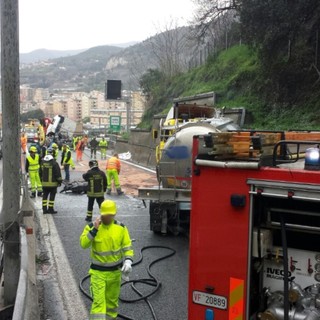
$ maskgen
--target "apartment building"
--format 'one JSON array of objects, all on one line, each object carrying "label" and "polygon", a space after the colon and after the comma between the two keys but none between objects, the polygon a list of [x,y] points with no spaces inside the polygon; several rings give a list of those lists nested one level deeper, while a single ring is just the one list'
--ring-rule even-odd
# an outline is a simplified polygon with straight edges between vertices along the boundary
[{"label": "apartment building", "polygon": [[49,95],[48,89],[39,89],[21,88],[21,95],[25,101],[21,104],[21,111],[24,112],[34,109],[41,108],[47,117],[52,117],[58,113],[76,122],[81,122],[83,118],[90,117],[91,124],[98,126],[104,126],[107,130],[110,126],[110,116],[117,116],[121,117],[121,130],[125,132],[128,128],[136,126],[140,122],[145,109],[145,97],[139,92],[123,91],[123,100],[109,100],[105,101],[105,96],[104,92],[97,91],[93,91],[89,93],[79,92],[69,92]]},{"label": "apartment building", "polygon": [[91,109],[90,121],[93,125],[100,126],[104,126],[108,129],[110,126],[110,116],[119,116],[121,119],[121,131],[125,131],[129,129],[127,128],[133,127],[140,123],[142,116],[144,112],[146,103],[145,98],[140,92],[126,92],[123,100],[108,100],[104,102],[104,108]]}]

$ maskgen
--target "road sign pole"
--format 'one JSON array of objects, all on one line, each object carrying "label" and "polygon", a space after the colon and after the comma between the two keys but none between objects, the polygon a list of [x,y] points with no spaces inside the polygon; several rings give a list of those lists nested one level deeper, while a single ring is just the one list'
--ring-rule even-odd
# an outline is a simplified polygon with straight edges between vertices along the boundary
[{"label": "road sign pole", "polygon": [[20,150],[19,129],[20,125],[19,102],[19,42],[18,23],[19,19],[18,10],[18,0],[1,0],[1,74],[2,108],[3,140],[3,150],[4,154],[3,163],[3,206],[2,210],[1,223],[3,227],[4,235],[4,301],[6,305],[14,304],[15,300],[19,277],[20,268],[19,249],[19,225],[18,216],[20,197],[20,178],[19,174],[20,166]]},{"label": "road sign pole", "polygon": [[128,134],[130,132],[131,122],[131,106],[130,99],[129,97],[127,101],[126,99],[126,103],[127,119],[127,130]]}]

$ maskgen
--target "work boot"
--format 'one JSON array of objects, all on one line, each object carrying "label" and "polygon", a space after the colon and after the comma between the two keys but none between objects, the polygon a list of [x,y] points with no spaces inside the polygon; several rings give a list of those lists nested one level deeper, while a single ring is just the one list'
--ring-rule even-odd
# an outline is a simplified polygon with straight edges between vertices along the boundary
[{"label": "work boot", "polygon": [[30,198],[35,198],[36,196],[36,192],[32,192],[30,196]]},{"label": "work boot", "polygon": [[117,191],[118,196],[119,195],[123,195],[125,193],[120,189],[122,188],[118,188]]},{"label": "work boot", "polygon": [[43,207],[43,214],[47,214],[48,212],[48,208],[47,207]]},{"label": "work boot", "polygon": [[86,216],[85,221],[90,222],[92,222],[92,217],[90,216]]},{"label": "work boot", "polygon": [[55,208],[49,208],[47,212],[49,214],[56,214],[57,212],[57,211],[53,209]]},{"label": "work boot", "polygon": [[38,194],[37,192],[38,197],[42,197],[43,193],[42,191],[38,191]]},{"label": "work boot", "polygon": [[111,194],[111,189],[107,189],[107,190],[106,194],[109,195]]}]

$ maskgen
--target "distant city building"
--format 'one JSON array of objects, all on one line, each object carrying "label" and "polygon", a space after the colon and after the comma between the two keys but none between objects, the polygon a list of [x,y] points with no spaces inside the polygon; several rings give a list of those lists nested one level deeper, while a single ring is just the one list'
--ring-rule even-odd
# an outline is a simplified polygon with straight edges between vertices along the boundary
[{"label": "distant city building", "polygon": [[37,103],[41,102],[45,100],[48,100],[50,95],[49,93],[49,89],[37,88],[34,92],[33,101]]},{"label": "distant city building", "polygon": [[20,91],[20,111],[24,113],[31,110],[40,109],[44,112],[46,117],[52,117],[58,113],[76,122],[81,123],[83,119],[89,117],[92,125],[103,127],[108,130],[110,123],[110,116],[121,116],[121,130],[126,130],[131,127],[135,127],[140,122],[146,106],[145,98],[139,91],[135,92],[123,90],[121,100],[109,100],[105,101],[105,97],[104,92],[96,91],[91,91],[90,93],[70,91],[61,91],[58,93],[50,94],[48,89],[44,89],[38,88],[34,89],[27,86],[21,86]]},{"label": "distant city building", "polygon": [[121,128],[123,131],[128,129],[128,127],[134,127],[140,123],[142,116],[144,112],[146,103],[145,98],[140,92],[124,92],[127,94],[123,94],[123,100],[107,100],[104,104],[104,108],[98,108],[94,110],[91,110],[90,122],[94,125],[99,126],[106,126],[106,128],[110,128],[110,116],[121,116]]}]

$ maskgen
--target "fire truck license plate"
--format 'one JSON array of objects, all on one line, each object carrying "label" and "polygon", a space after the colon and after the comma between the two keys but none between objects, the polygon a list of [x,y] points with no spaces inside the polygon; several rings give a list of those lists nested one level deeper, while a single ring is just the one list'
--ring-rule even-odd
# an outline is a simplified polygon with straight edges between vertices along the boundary
[{"label": "fire truck license plate", "polygon": [[193,291],[193,301],[194,303],[212,307],[215,308],[226,310],[227,308],[227,298],[220,296],[206,293],[198,291]]}]

